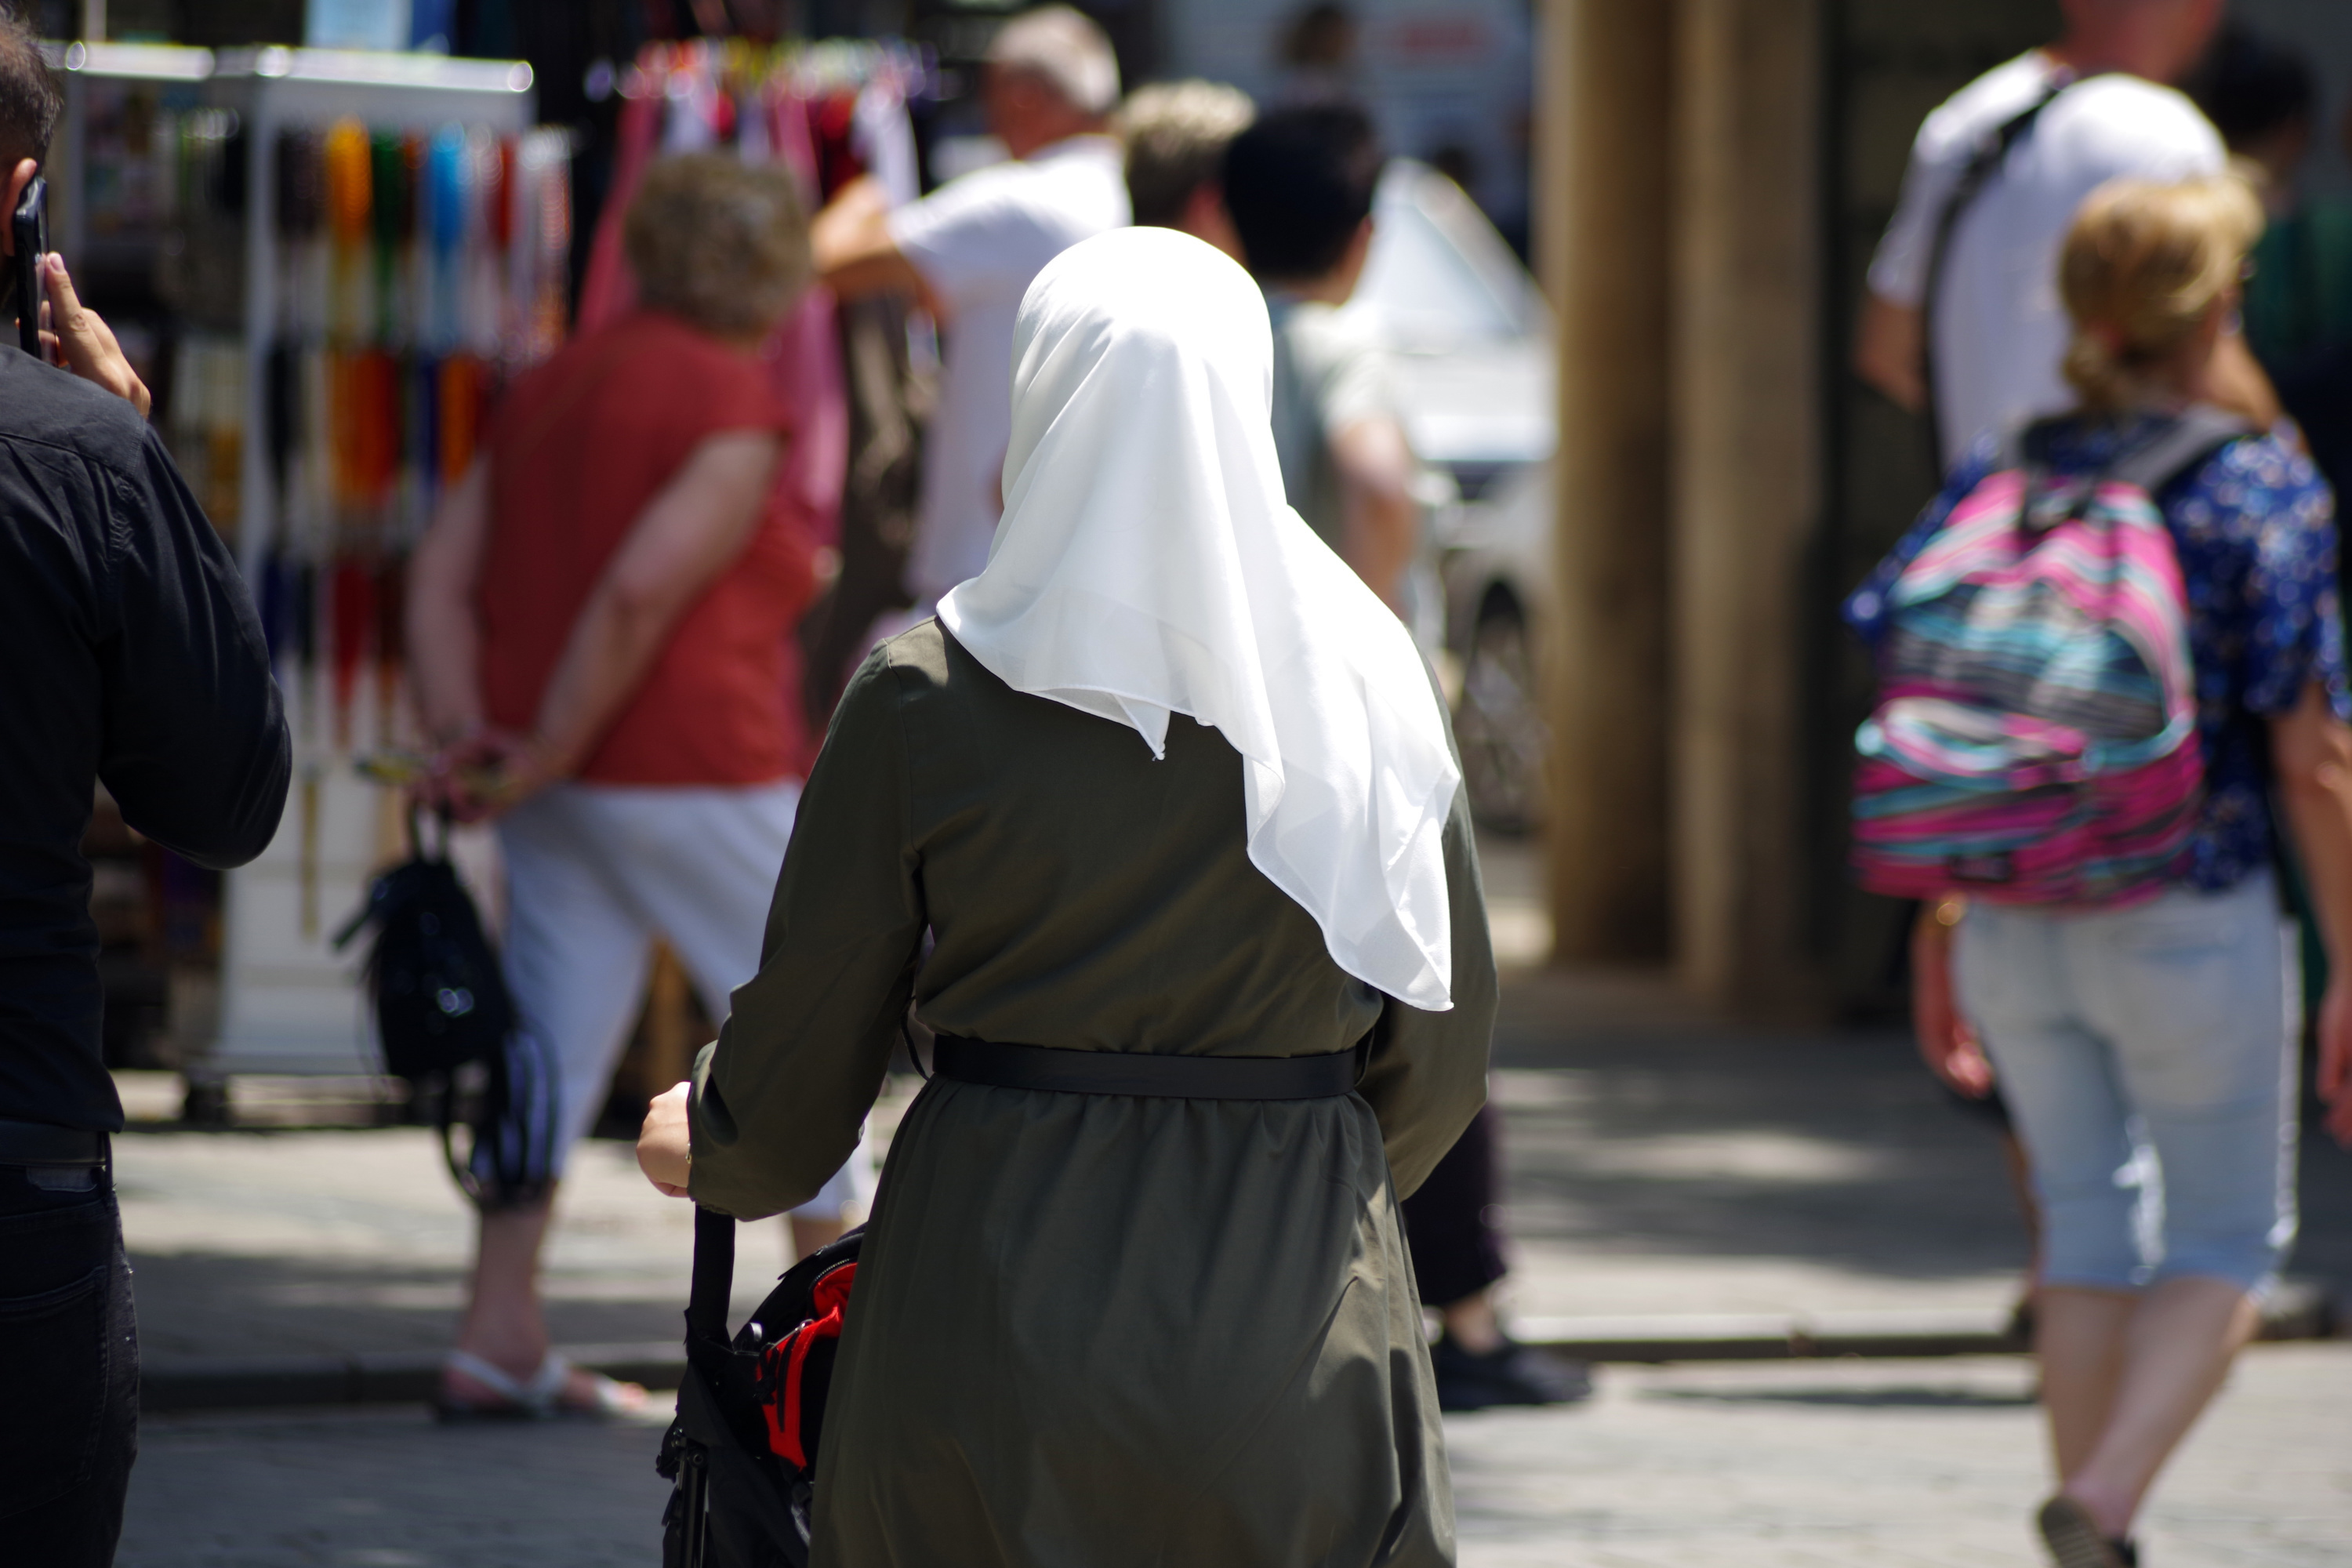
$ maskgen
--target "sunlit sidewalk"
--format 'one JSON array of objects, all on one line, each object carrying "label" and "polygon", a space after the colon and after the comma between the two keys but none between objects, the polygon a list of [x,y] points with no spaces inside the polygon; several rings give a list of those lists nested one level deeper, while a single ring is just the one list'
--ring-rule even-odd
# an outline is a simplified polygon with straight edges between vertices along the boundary
[{"label": "sunlit sidewalk", "polygon": [[[2028,1250],[1992,1131],[1935,1089],[1900,1031],[1779,1030],[1730,1026],[1702,1016],[1654,977],[1513,970],[1507,975],[1492,1089],[1505,1113],[1506,1218],[1515,1265],[1504,1296],[1527,1337],[1562,1340],[1658,1335],[1725,1339],[1920,1333],[1990,1334],[2005,1322],[2021,1288]],[[142,1120],[173,1113],[176,1079],[125,1075],[136,1131],[118,1142],[118,1170],[150,1366],[328,1356],[425,1359],[447,1342],[468,1262],[472,1223],[429,1133],[415,1128],[190,1131]],[[691,1237],[689,1212],[643,1184],[625,1142],[589,1142],[574,1153],[547,1261],[546,1291],[559,1344],[675,1351]],[[2305,1224],[2291,1273],[2341,1302],[2352,1291],[2352,1155],[2306,1139],[2301,1185]],[[1491,857],[1496,928],[1538,942],[1542,917],[1527,857]],[[780,1223],[748,1233],[740,1255],[739,1298],[748,1310],[783,1260]],[[236,1089],[255,1120],[305,1121],[298,1086],[239,1081]],[[885,1141],[919,1082],[906,1078],[877,1110],[873,1128]]]},{"label": "sunlit sidewalk", "polygon": [[[2037,1563],[2025,1517],[2046,1486],[2027,1363],[2006,1358],[1603,1370],[1595,1401],[1566,1411],[1489,1414],[1453,1420],[1448,1428],[1465,1568],[1969,1568]],[[664,1487],[650,1468],[656,1426],[436,1428],[415,1408],[151,1419],[134,1479],[121,1568],[642,1568],[656,1560]],[[2143,1536],[2150,1561],[2166,1568],[2319,1568],[2352,1560],[2352,1459],[2342,1438],[2352,1397],[2352,1343],[2257,1347],[2159,1486]]]}]

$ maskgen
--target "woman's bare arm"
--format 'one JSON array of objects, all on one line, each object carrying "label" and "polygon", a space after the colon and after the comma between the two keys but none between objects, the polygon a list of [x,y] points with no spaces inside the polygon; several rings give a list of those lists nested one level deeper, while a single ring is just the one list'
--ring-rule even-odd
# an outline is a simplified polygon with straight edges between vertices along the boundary
[{"label": "woman's bare arm", "polygon": [[782,441],[771,432],[732,431],[707,437],[640,515],[587,599],[541,701],[530,744],[533,761],[517,784],[536,786],[576,770],[638,685],[682,613],[747,546],[764,513]]},{"label": "woman's bare arm", "polygon": [[1356,421],[1333,433],[1329,450],[1341,497],[1343,537],[1339,552],[1359,575],[1391,608],[1402,613],[1402,590],[1420,528],[1420,505],[1412,491],[1416,463],[1402,426],[1394,418],[1381,416]]},{"label": "woman's bare arm", "polygon": [[475,599],[488,532],[488,486],[487,459],[478,458],[443,497],[428,530],[411,556],[406,579],[404,629],[411,688],[426,736],[438,747],[462,740],[482,728],[483,715],[478,669],[479,637]]},{"label": "woman's bare arm", "polygon": [[1853,366],[1862,380],[1906,411],[1918,413],[1926,405],[1924,343],[1925,323],[1922,310],[1873,294],[1866,297],[1858,321]]},{"label": "woman's bare arm", "polygon": [[2318,1018],[2320,1093],[2331,1105],[2326,1123],[2339,1141],[2352,1145],[2352,730],[2334,717],[2322,687],[2307,685],[2296,709],[2270,721],[2272,753],[2279,794],[2299,858],[2328,958],[2330,977]]}]

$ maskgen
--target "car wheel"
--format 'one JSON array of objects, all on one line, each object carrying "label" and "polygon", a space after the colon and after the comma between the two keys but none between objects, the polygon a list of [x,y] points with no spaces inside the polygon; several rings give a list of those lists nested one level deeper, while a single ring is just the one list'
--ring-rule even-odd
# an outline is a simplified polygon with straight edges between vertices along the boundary
[{"label": "car wheel", "polygon": [[1502,602],[1484,608],[1471,640],[1454,723],[1472,815],[1478,826],[1507,834],[1527,834],[1540,827],[1546,796],[1544,772],[1548,733],[1536,696],[1533,653],[1524,618],[1516,605]]}]

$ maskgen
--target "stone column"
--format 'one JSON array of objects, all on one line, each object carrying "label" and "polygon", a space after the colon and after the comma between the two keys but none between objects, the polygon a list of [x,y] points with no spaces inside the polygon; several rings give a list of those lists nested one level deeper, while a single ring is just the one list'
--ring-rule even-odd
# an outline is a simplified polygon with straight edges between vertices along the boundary
[{"label": "stone column", "polygon": [[1671,0],[1544,0],[1540,11],[1536,261],[1559,323],[1557,606],[1543,644],[1545,704],[1553,731],[1548,837],[1557,956],[1563,960],[1657,961],[1669,955],[1667,579],[1671,18]]},{"label": "stone column", "polygon": [[1748,1013],[1804,1009],[1813,991],[1800,921],[1805,868],[1801,845],[1800,563],[1821,514],[1820,0],[1675,0],[1674,371],[1674,894],[1675,957],[1686,985]]}]

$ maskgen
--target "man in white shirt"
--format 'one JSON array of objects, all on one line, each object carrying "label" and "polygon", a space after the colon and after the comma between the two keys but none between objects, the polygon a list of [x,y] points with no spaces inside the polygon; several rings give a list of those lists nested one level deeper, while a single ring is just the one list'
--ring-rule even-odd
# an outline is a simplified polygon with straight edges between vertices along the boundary
[{"label": "man in white shirt", "polygon": [[845,188],[814,220],[812,239],[818,271],[839,298],[901,290],[918,295],[940,324],[945,339],[943,382],[925,447],[921,492],[907,584],[923,615],[951,587],[982,569],[1001,510],[1001,468],[1009,440],[1013,334],[1019,302],[1034,275],[1063,248],[1130,221],[1121,146],[1107,131],[1107,116],[1118,99],[1118,68],[1108,39],[1095,24],[1067,6],[1049,5],[1018,15],[999,30],[986,56],[982,91],[990,127],[1013,159],[956,179],[924,199],[893,209],[878,184],[862,179]]},{"label": "man in white shirt", "polygon": [[[2056,253],[2081,201],[2098,185],[2119,176],[2170,182],[2222,172],[2227,157],[2219,135],[2186,98],[2168,86],[2197,60],[2219,23],[2224,0],[2063,0],[2066,36],[1981,76],[1929,115],[1917,133],[1897,211],[1874,258],[1854,359],[1859,374],[1901,406],[1916,411],[1927,404],[1929,358],[1941,458],[1948,466],[1981,433],[2072,405],[2058,369],[2070,332],[2057,290]],[[1926,300],[1937,234],[1957,184],[1979,148],[2022,112],[2067,82],[2016,140],[1959,215],[1934,282],[1936,300]],[[2232,385],[2252,377],[2251,400],[2267,399],[2267,388],[2242,342],[2231,345]],[[1922,323],[1933,326],[1932,356],[1927,354]]]}]

